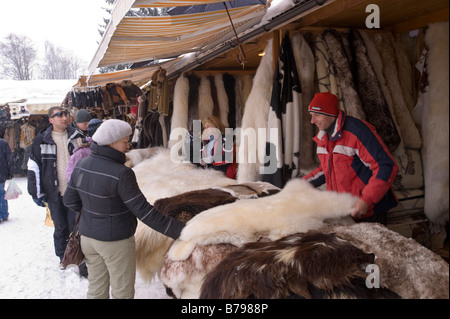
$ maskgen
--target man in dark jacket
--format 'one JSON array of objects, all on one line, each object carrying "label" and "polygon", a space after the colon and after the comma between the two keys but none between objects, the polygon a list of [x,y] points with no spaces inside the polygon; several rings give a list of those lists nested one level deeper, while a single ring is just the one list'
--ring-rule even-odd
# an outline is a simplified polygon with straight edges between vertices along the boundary
[{"label": "man in dark jacket", "polygon": [[68,237],[74,226],[75,222],[75,218],[74,213],[70,213],[64,205],[62,198],[67,186],[67,181],[65,172],[68,160],[75,146],[75,140],[79,135],[72,127],[68,126],[68,112],[60,107],[56,106],[49,109],[48,113],[50,125],[36,137],[33,141],[27,166],[28,188],[28,192],[38,206],[45,207],[45,203],[48,203],[48,207],[55,227],[54,232],[54,241],[55,253],[62,261],[67,243]]},{"label": "man in dark jacket", "polygon": [[91,154],[79,161],[73,170],[69,184],[64,197],[64,203],[70,209],[81,213],[79,228],[81,235],[81,245],[89,271],[89,281],[88,298],[109,298],[109,289],[111,284],[111,293],[114,298],[133,298],[136,268],[136,257],[134,236],[137,226],[137,218],[153,229],[174,239],[178,238],[184,224],[177,220],[158,212],[148,202],[139,188],[134,171],[124,165],[126,158],[125,153],[129,148],[129,138],[132,132],[131,126],[125,121],[111,119],[103,122],[94,135],[91,147]]},{"label": "man in dark jacket", "polygon": [[88,126],[89,122],[92,118],[89,112],[85,109],[81,109],[76,113],[75,120],[71,125],[74,129],[78,131],[79,135],[84,139],[87,135]]},{"label": "man in dark jacket", "polygon": [[5,197],[5,184],[6,180],[12,179],[11,166],[11,161],[12,155],[11,150],[8,144],[5,140],[0,138],[0,222],[8,220],[9,213],[8,212],[8,203]]}]

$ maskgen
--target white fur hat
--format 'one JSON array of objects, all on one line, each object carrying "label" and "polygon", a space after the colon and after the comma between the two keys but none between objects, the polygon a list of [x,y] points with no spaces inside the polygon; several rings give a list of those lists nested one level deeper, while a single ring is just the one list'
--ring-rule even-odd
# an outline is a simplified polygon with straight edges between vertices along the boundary
[{"label": "white fur hat", "polygon": [[132,129],[130,125],[126,122],[122,120],[114,119],[110,119],[103,122],[100,126],[95,133],[92,138],[98,145],[102,146],[111,144],[119,140],[132,134]]}]

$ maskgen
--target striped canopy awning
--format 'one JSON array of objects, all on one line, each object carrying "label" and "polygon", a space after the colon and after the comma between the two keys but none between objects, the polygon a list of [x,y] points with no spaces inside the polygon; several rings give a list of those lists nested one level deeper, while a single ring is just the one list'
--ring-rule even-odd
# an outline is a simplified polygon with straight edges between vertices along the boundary
[{"label": "striped canopy awning", "polygon": [[[178,61],[179,61],[179,58],[173,59],[159,63],[153,65],[140,68],[124,70],[106,73],[95,74],[90,76],[88,82],[90,86],[104,86],[108,83],[113,82],[119,82],[123,80],[129,80],[136,83],[149,81],[152,75],[159,67],[168,68]],[[74,86],[81,86],[80,82]]]},{"label": "striped canopy awning", "polygon": [[[218,11],[171,16],[150,16],[146,17],[124,16],[131,8],[150,7],[165,7],[186,6],[204,4],[210,4],[214,2],[227,2],[216,0],[192,0],[188,1],[178,0],[118,0],[113,10],[110,22],[94,57],[89,66],[89,75],[94,74],[95,70],[100,67],[180,57],[185,54],[195,52],[205,52],[224,42],[232,40],[234,35],[230,20],[225,9]],[[266,11],[265,5],[252,5],[235,8],[228,8],[229,14],[238,33],[260,22]]]}]

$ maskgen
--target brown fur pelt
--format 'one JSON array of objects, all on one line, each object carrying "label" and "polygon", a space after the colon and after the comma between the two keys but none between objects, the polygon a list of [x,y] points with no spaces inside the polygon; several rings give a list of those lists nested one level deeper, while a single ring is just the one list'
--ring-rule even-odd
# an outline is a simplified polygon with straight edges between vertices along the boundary
[{"label": "brown fur pelt", "polygon": [[368,289],[365,285],[365,279],[367,275],[364,270],[366,265],[374,262],[374,255],[363,251],[332,233],[325,233],[313,231],[306,233],[297,233],[272,242],[257,242],[249,243],[229,254],[206,276],[201,289],[200,297],[205,299],[218,298],[222,299],[227,298],[239,299],[250,298],[286,298],[296,296],[302,298],[384,298],[393,298],[398,296],[385,289]]},{"label": "brown fur pelt", "polygon": [[[246,244],[226,255],[220,263],[206,276],[202,286],[200,298],[283,298],[296,296],[306,298],[393,298],[416,299],[449,299],[449,265],[443,258],[421,245],[411,238],[407,238],[377,223],[357,223],[352,225],[335,225],[303,233],[293,234],[272,242],[254,242]],[[365,285],[369,275],[365,270],[368,264],[375,264],[379,270],[378,276],[380,288],[369,288]]]},{"label": "brown fur pelt", "polygon": [[[155,201],[154,207],[162,213],[176,218],[185,223],[197,214],[212,207],[222,205],[233,202],[239,199],[245,199],[263,197],[279,191],[279,189],[267,183],[259,182],[249,182],[243,184],[231,185],[219,188],[213,188],[193,191]],[[225,244],[220,244],[216,245],[196,246],[188,259],[181,261],[173,261],[166,256],[160,272],[160,279],[166,287],[168,294],[176,298],[198,298],[200,287],[206,274],[213,269],[216,264],[228,253],[236,249],[235,245]]]},{"label": "brown fur pelt", "polygon": [[400,137],[394,123],[386,101],[382,92],[380,84],[367,54],[367,50],[363,38],[357,30],[351,30],[350,35],[350,41],[356,67],[355,76],[355,81],[357,85],[364,111],[366,115],[366,120],[375,127],[378,133],[390,151],[392,152],[396,149],[400,142]]},{"label": "brown fur pelt", "polygon": [[328,47],[332,62],[336,70],[336,76],[338,80],[340,89],[344,100],[344,107],[347,114],[362,120],[366,119],[364,111],[362,107],[360,98],[356,88],[345,49],[340,36],[338,32],[330,29],[324,32],[323,36],[328,46]]},{"label": "brown fur pelt", "polygon": [[396,33],[395,36],[394,45],[398,66],[399,78],[401,86],[403,96],[408,109],[411,114],[414,108],[415,102],[415,79],[413,67],[413,64],[409,55],[409,51],[411,44],[407,42],[415,41],[419,41],[411,37],[405,33]]},{"label": "brown fur pelt", "polygon": [[434,299],[438,298],[449,299],[449,264],[441,257],[412,239],[406,238],[382,225],[374,223],[357,223],[350,226],[332,226],[324,231],[336,232],[337,236],[351,243],[363,251],[372,253],[376,255],[375,264],[379,267],[380,275],[381,285],[391,290],[403,298],[410,299],[427,298]]},{"label": "brown fur pelt", "polygon": [[206,189],[204,190],[197,190],[170,197],[158,199],[154,204],[154,208],[163,214],[173,217],[185,223],[193,217],[203,211],[216,206],[231,203],[238,199],[225,191],[218,189]]},{"label": "brown fur pelt", "polygon": [[318,34],[314,40],[314,52],[316,67],[315,67],[317,76],[319,92],[330,92],[334,94],[339,97],[339,108],[343,110],[343,103],[341,95],[339,90],[334,67],[333,66],[327,44],[322,34]]}]

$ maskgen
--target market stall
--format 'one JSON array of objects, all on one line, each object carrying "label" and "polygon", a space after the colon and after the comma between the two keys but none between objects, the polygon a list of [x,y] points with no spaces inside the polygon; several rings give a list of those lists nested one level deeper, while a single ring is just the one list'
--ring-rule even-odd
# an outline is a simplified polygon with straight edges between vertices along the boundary
[{"label": "market stall", "polygon": [[[280,140],[274,141],[266,134],[250,142],[236,138],[237,149],[242,161],[238,162],[237,183],[264,181],[260,168],[265,167],[262,159],[250,161],[247,152],[252,146],[265,154],[266,148],[257,147],[273,141],[276,152],[276,177],[268,181],[281,188],[289,181],[301,176],[318,164],[312,139],[314,129],[309,120],[307,106],[315,92],[331,91],[339,97],[340,107],[352,116],[365,120],[374,126],[394,156],[400,170],[393,186],[400,203],[388,216],[388,228],[407,237],[411,237],[424,246],[438,252],[448,260],[448,250],[442,249],[448,225],[448,66],[448,47],[448,3],[441,1],[376,1],[273,1],[230,11],[231,19],[221,10],[222,20],[218,21],[220,12],[187,14],[169,17],[150,17],[135,19],[124,15],[129,9],[150,6],[164,6],[165,2],[143,1],[119,1],[113,13],[113,22],[109,27],[90,66],[90,73],[85,82],[87,90],[92,83],[108,83],[108,74],[94,75],[96,67],[124,63],[145,64],[175,57],[176,61],[160,62],[136,83],[143,92],[137,96],[136,126],[151,137],[163,136],[155,145],[154,139],[140,140],[138,148],[161,146],[165,149],[179,142],[170,133],[180,128],[192,133],[193,121],[208,115],[216,115],[231,129],[277,130]],[[277,111],[272,102],[275,97],[282,108],[293,101],[273,93],[279,82],[273,75],[292,74],[296,80],[286,85],[298,95],[291,115],[275,118]],[[146,229],[138,229],[137,242],[149,236]],[[186,26],[186,33],[177,38],[172,32],[180,32],[180,25]],[[134,69],[126,72],[130,81],[139,73]],[[115,80],[106,86],[120,83],[117,72],[109,76]],[[286,62],[286,53],[293,57],[287,66]],[[133,105],[124,99],[118,105]],[[188,1],[180,1],[179,6],[188,5]],[[167,26],[173,21],[173,29]]]}]

